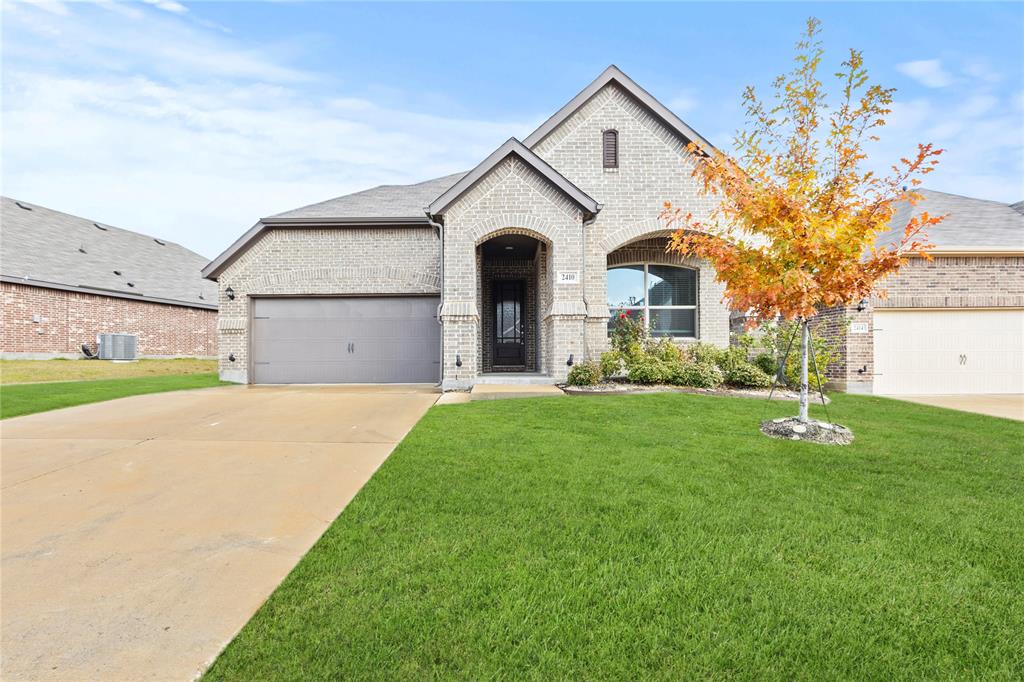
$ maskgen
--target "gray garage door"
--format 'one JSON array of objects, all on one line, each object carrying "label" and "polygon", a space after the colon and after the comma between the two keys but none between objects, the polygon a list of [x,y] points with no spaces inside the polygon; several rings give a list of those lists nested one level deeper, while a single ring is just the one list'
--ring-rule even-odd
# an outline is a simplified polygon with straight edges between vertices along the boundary
[{"label": "gray garage door", "polygon": [[368,297],[364,298],[258,298],[254,300],[252,343],[255,383],[436,383],[439,379],[440,328],[435,317],[439,299],[435,297]]}]

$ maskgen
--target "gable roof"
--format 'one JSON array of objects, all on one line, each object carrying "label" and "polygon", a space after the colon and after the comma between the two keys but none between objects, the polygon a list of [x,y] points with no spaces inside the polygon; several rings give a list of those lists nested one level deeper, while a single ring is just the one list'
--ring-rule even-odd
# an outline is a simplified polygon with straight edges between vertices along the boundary
[{"label": "gable roof", "polygon": [[473,187],[499,164],[511,155],[516,156],[587,212],[594,214],[600,211],[601,205],[558,172],[514,137],[508,140],[471,171],[465,175],[446,191],[431,202],[424,210],[432,215],[441,214],[462,195]]},{"label": "gable roof", "polygon": [[3,233],[0,242],[0,279],[7,282],[129,299],[209,309],[217,309],[217,286],[202,278],[201,270],[206,261],[204,257],[175,243],[111,226],[7,197],[2,197],[2,217]]},{"label": "gable roof", "polygon": [[881,246],[895,243],[902,235],[902,231],[911,217],[925,211],[932,215],[948,214],[944,220],[928,230],[929,239],[935,246],[933,253],[997,253],[1001,252],[1014,253],[1024,252],[1024,217],[1013,205],[927,189],[916,189],[925,198],[915,206],[902,202],[890,223],[891,229],[880,236],[876,243]]},{"label": "gable roof", "polygon": [[424,212],[425,206],[465,176],[464,172],[409,185],[383,185],[351,194],[338,197],[274,215],[261,220],[263,224],[301,222],[315,222],[322,225],[325,220],[335,221],[340,224],[356,222],[361,223],[377,221],[385,221],[391,224],[416,223],[429,224]]},{"label": "gable roof", "polygon": [[552,132],[603,88],[610,83],[615,83],[646,107],[669,128],[687,140],[695,142],[706,150],[715,150],[714,146],[697,132],[614,65],[610,65],[593,81],[524,140],[525,147],[533,148]]}]

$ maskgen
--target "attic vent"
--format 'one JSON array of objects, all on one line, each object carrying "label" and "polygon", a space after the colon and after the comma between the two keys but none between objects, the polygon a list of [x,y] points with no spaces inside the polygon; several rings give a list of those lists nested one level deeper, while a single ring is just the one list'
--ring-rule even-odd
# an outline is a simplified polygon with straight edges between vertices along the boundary
[{"label": "attic vent", "polygon": [[605,130],[602,134],[602,146],[603,168],[618,168],[619,162],[618,134],[616,130]]},{"label": "attic vent", "polygon": [[155,238],[154,237],[154,242],[162,246],[166,244],[165,242],[159,239]]},{"label": "attic vent", "polygon": [[32,211],[33,209],[29,206],[20,202],[16,201],[15,203],[18,207],[28,211]]},{"label": "attic vent", "polygon": [[114,270],[113,273],[118,276],[119,276],[123,273],[119,270]]},{"label": "attic vent", "polygon": [[97,223],[93,223],[96,228],[103,231],[107,231],[109,229]]}]

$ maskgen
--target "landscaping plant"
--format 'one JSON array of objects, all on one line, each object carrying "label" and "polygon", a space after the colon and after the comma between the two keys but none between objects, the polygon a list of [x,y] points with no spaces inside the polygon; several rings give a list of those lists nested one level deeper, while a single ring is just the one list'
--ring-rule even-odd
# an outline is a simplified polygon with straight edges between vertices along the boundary
[{"label": "landscaping plant", "polygon": [[773,81],[774,98],[766,102],[749,86],[742,94],[748,125],[735,136],[735,155],[690,142],[687,153],[704,193],[715,198],[715,210],[700,218],[666,204],[666,216],[676,229],[668,245],[671,251],[703,258],[713,264],[734,309],[748,311],[748,324],[753,326],[776,319],[797,320],[801,329],[799,422],[808,422],[808,359],[811,344],[809,322],[820,309],[847,305],[871,296],[880,280],[898,270],[912,253],[929,259],[926,229],[942,220],[924,211],[909,218],[892,244],[878,247],[875,241],[888,229],[900,202],[918,203],[923,197],[914,191],[921,176],[933,171],[943,150],[919,143],[917,152],[895,163],[886,177],[866,167],[868,143],[878,140],[877,133],[889,116],[894,90],[869,83],[862,53],[852,48],[836,74],[839,96],[831,103],[819,75],[824,51],[818,38],[820,22],[812,17],[796,47],[795,68]]},{"label": "landscaping plant", "polygon": [[592,386],[599,383],[602,375],[601,367],[597,362],[591,361],[585,361],[578,364],[574,365],[568,374],[567,383],[572,386]]}]

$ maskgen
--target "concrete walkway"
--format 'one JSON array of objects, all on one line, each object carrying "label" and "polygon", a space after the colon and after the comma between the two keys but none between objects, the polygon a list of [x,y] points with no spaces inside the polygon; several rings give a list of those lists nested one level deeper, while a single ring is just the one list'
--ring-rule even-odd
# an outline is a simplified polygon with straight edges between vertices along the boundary
[{"label": "concrete walkway", "polygon": [[134,397],[1,421],[2,439],[2,594],[3,680],[189,680],[201,672],[238,631],[438,397],[433,389],[412,387],[229,387]]},{"label": "concrete walkway", "polygon": [[1024,421],[1024,394],[980,394],[972,395],[890,396],[897,399],[934,406]]}]

